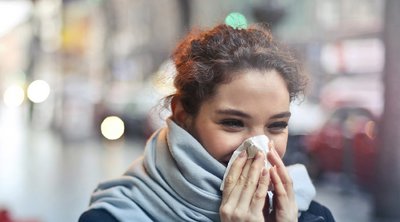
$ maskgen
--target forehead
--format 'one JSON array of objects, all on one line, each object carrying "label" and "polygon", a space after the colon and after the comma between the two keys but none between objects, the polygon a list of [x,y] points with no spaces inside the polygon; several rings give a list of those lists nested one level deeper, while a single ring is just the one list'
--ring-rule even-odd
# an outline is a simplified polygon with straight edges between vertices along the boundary
[{"label": "forehead", "polygon": [[271,95],[272,94],[278,97],[284,97],[287,95],[289,99],[289,93],[287,85],[285,81],[277,71],[273,70],[264,71],[254,70],[244,70],[234,74],[236,75],[228,82],[224,84],[219,85],[216,90],[215,97],[224,96],[224,95],[233,93],[239,96],[243,94],[252,97]]},{"label": "forehead", "polygon": [[279,107],[282,109],[288,107],[290,102],[289,99],[289,92],[285,81],[277,71],[273,70],[267,71],[249,70],[246,70],[236,73],[232,80],[227,83],[219,85],[216,89],[215,95],[204,103],[209,103],[210,105],[217,106],[239,107],[242,109],[247,109],[246,106],[252,109],[272,107]]}]

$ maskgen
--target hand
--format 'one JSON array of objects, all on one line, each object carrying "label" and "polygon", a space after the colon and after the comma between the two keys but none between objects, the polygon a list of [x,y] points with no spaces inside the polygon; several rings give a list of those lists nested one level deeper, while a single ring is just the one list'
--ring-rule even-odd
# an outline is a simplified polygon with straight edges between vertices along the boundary
[{"label": "hand", "polygon": [[[274,187],[273,211],[267,216],[267,221],[285,222],[289,222],[298,221],[298,210],[293,189],[293,183],[291,178],[287,170],[280,157],[276,151],[272,140],[269,145],[270,151],[267,155],[268,160],[272,166],[269,171],[271,176],[271,180]],[[268,208],[263,211],[268,212]]]},{"label": "hand", "polygon": [[245,221],[264,222],[263,208],[264,208],[268,187],[270,182],[270,178],[268,170],[264,166],[265,155],[259,151],[253,159],[247,159],[247,155],[246,151],[243,151],[232,164],[225,181],[220,210],[221,221]]}]

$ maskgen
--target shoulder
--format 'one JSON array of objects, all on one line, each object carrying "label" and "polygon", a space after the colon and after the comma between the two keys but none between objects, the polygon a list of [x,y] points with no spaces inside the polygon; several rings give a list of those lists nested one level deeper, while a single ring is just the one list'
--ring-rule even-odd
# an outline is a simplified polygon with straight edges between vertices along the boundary
[{"label": "shoulder", "polygon": [[86,211],[80,216],[79,221],[80,222],[96,222],[100,221],[105,222],[118,222],[118,220],[113,217],[109,212],[103,209],[91,209]]},{"label": "shoulder", "polygon": [[308,210],[304,212],[302,212],[300,219],[299,217],[299,222],[333,222],[335,221],[331,212],[328,208],[319,203],[315,201],[312,201],[310,205]]}]

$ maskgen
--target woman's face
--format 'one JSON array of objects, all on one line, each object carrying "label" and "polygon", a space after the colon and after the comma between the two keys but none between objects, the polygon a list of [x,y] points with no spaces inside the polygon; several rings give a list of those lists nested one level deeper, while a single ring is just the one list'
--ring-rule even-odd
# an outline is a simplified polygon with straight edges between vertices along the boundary
[{"label": "woman's face", "polygon": [[284,80],[275,70],[261,72],[256,70],[246,70],[238,73],[232,81],[227,84],[223,84],[218,87],[214,96],[210,99],[203,102],[197,115],[191,122],[191,126],[188,130],[205,148],[212,156],[220,162],[226,165],[229,161],[232,154],[243,141],[248,138],[254,136],[264,134],[271,140],[273,140],[277,151],[282,158],[286,150],[288,134],[288,122],[290,117],[289,106],[289,93]]}]

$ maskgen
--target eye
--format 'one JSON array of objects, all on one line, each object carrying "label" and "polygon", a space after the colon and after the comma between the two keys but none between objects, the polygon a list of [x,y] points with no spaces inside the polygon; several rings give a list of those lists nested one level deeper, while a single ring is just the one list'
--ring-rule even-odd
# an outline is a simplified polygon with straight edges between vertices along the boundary
[{"label": "eye", "polygon": [[221,120],[219,124],[223,126],[225,128],[229,130],[238,130],[242,128],[243,126],[244,128],[244,124],[241,120],[235,119],[223,119],[225,120]]},{"label": "eye", "polygon": [[288,124],[288,123],[284,121],[279,121],[281,122],[274,122],[269,125],[268,124],[268,129],[272,131],[273,132],[279,133],[280,132],[287,128]]}]

